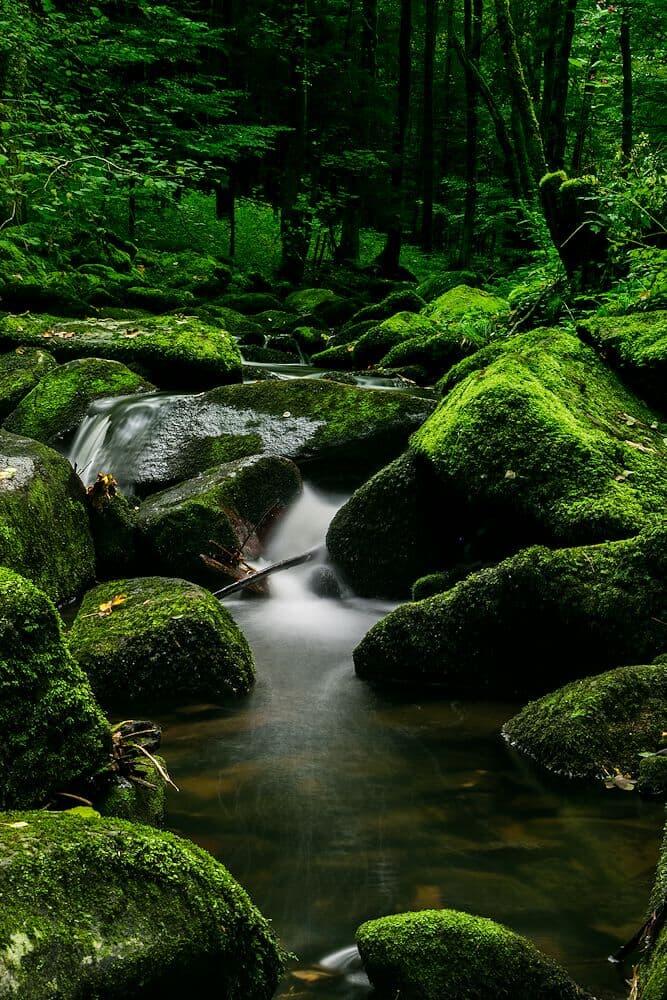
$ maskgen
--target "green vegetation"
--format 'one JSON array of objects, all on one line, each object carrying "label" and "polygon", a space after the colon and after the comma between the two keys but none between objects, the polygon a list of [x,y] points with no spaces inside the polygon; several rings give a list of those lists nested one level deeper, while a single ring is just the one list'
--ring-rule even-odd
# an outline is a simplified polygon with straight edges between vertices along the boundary
[{"label": "green vegetation", "polygon": [[0,356],[0,419],[4,419],[37,384],[48,373],[57,365],[51,354],[39,349],[17,348],[13,351]]},{"label": "green vegetation", "polygon": [[[641,1000],[661,1000],[667,989],[667,929],[663,926],[659,929],[657,938],[651,945],[647,953],[643,958],[639,968],[639,979]],[[667,896],[667,832],[666,830],[659,859],[655,883],[650,904],[650,913],[663,906]]]},{"label": "green vegetation", "polygon": [[667,409],[667,311],[655,311],[627,316],[600,317],[580,323],[579,332],[588,339],[618,368],[619,372],[644,398],[663,411]]},{"label": "green vegetation", "polygon": [[194,584],[181,580],[148,577],[140,579],[120,579],[97,587],[87,593],[68,638],[72,653],[88,677],[95,693],[104,705],[137,703],[142,704],[158,701],[181,704],[183,700],[215,701],[225,696],[246,693],[254,681],[253,659],[247,642],[229,614],[212,595]]}]

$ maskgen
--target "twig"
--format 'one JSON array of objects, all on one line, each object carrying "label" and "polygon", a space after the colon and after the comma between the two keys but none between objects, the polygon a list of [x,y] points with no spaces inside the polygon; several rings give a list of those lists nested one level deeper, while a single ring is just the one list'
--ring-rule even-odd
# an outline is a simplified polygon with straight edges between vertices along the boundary
[{"label": "twig", "polygon": [[140,744],[128,744],[143,753],[153,764],[164,782],[172,786],[176,791],[180,791],[169,775],[156,758]]},{"label": "twig", "polygon": [[320,550],[316,548],[300,555],[289,558],[275,563],[219,590],[212,594],[219,599],[229,596],[246,588],[266,578],[271,574],[282,571],[313,560]]}]

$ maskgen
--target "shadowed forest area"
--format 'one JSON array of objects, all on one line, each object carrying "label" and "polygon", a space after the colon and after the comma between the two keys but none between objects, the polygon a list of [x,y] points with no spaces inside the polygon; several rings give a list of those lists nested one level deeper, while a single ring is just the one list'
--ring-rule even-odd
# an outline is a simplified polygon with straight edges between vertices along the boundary
[{"label": "shadowed forest area", "polygon": [[667,0],[0,0],[0,1000],[107,1000],[193,997],[247,1000],[667,1000],[667,341]]}]

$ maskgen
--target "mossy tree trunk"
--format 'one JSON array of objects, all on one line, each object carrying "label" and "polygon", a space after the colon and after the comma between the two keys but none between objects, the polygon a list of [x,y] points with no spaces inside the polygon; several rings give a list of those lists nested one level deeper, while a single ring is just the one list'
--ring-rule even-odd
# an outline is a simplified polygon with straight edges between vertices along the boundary
[{"label": "mossy tree trunk", "polygon": [[435,52],[437,37],[437,0],[425,0],[424,63],[422,140],[422,213],[421,240],[423,248],[429,253],[433,248],[433,232],[434,172],[435,165],[434,154],[434,74]]}]

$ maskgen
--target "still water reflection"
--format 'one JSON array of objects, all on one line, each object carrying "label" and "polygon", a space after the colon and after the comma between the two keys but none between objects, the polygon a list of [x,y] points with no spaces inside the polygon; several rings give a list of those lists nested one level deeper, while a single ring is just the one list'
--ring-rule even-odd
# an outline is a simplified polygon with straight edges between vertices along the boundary
[{"label": "still water reflection", "polygon": [[[170,798],[168,826],[194,839],[225,863],[272,921],[285,946],[300,956],[278,994],[283,997],[360,998],[369,994],[353,948],[354,930],[363,919],[409,909],[450,906],[493,917],[526,934],[601,998],[625,996],[622,980],[605,959],[641,923],[657,857],[661,810],[627,794],[583,789],[550,781],[503,744],[497,732],[517,706],[429,700],[405,701],[374,690],[355,678],[350,655],[356,642],[388,607],[348,596],[339,600],[318,598],[309,590],[312,567],[304,566],[275,578],[271,600],[237,600],[227,604],[253,646],[259,683],[248,699],[221,707],[189,706],[165,719],[164,750],[181,793]],[[342,498],[308,489],[273,539],[272,558],[305,550],[322,539],[329,520]]]}]

